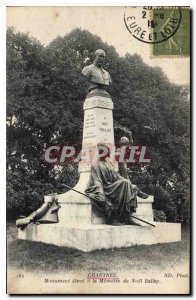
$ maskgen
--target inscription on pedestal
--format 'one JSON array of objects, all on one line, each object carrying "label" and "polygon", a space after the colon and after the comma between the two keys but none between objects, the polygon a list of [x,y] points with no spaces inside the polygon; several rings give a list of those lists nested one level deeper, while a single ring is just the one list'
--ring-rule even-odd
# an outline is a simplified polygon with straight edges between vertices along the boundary
[{"label": "inscription on pedestal", "polygon": [[111,99],[109,98],[107,99],[103,99],[103,98],[99,96],[94,96],[96,97],[88,98],[86,99],[84,103],[83,108],[85,110],[90,109],[95,107],[99,107],[107,109],[109,109],[113,110],[113,103]]},{"label": "inscription on pedestal", "polygon": [[100,97],[94,97],[86,100],[85,99],[84,108],[85,113],[84,117],[84,121],[83,142],[83,146],[90,146],[92,147],[96,145],[100,142],[104,142],[110,145],[114,145],[113,119],[112,112],[113,107],[113,103],[111,99],[104,99]]},{"label": "inscription on pedestal", "polygon": [[85,115],[84,124],[84,133],[83,140],[95,138],[96,137],[95,130],[96,125],[95,122],[95,113],[91,111],[87,111]]}]

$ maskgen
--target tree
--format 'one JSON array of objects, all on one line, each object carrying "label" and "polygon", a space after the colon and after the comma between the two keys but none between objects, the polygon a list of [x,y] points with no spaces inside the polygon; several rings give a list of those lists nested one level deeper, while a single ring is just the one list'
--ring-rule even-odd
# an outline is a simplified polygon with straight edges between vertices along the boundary
[{"label": "tree", "polygon": [[[187,87],[170,83],[167,77],[160,68],[151,67],[144,63],[140,56],[127,54],[123,57],[119,56],[114,48],[101,41],[98,37],[85,30],[75,29],[63,37],[58,37],[45,48],[39,42],[25,34],[18,33],[13,29],[8,29],[7,36],[7,114],[8,126],[7,133],[8,197],[10,211],[14,210],[17,213],[30,210],[31,203],[35,203],[34,207],[39,204],[44,193],[55,192],[62,192],[61,184],[63,180],[73,185],[77,180],[77,166],[72,162],[66,163],[59,172],[41,158],[46,148],[51,145],[81,144],[82,139],[83,117],[82,105],[86,94],[86,83],[81,74],[81,69],[92,61],[94,51],[99,48],[103,48],[107,54],[106,64],[105,68],[110,72],[113,83],[110,91],[114,104],[114,121],[133,132],[134,144],[147,145],[151,158],[151,163],[145,167],[146,172],[141,174],[141,166],[134,166],[131,180],[147,192],[155,195],[154,208],[164,210],[168,220],[187,220],[187,200],[189,196],[189,154],[190,149],[189,140],[189,109],[189,91]],[[120,129],[115,131],[117,141],[123,133]],[[20,205],[14,203],[20,198]]]}]

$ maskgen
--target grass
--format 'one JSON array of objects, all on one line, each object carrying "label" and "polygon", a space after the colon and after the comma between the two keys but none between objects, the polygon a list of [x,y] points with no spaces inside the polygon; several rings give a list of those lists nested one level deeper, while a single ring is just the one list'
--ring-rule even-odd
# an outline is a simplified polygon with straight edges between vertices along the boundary
[{"label": "grass", "polygon": [[182,242],[175,242],[177,243],[137,246],[126,248],[103,250],[99,250],[88,253],[64,247],[60,247],[53,245],[48,245],[41,243],[21,240],[17,240],[17,229],[14,223],[8,223],[7,228],[7,259],[8,267],[12,269],[19,269],[20,271],[42,272],[49,273],[79,270],[88,270],[95,271],[100,270],[104,271],[113,270],[138,270],[143,271],[152,270],[161,270],[188,263],[189,259],[189,232],[187,228],[183,228],[182,235]]}]

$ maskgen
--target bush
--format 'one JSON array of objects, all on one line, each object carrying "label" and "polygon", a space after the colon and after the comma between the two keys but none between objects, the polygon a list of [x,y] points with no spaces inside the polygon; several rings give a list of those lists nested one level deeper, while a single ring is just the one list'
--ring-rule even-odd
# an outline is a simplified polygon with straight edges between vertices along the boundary
[{"label": "bush", "polygon": [[154,219],[155,222],[166,222],[166,216],[164,212],[160,210],[153,209]]}]

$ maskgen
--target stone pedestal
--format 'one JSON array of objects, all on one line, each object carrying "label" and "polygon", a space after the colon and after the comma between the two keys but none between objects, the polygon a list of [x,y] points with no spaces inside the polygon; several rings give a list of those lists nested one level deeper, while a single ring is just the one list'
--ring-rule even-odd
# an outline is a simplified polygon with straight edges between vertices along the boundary
[{"label": "stone pedestal", "polygon": [[[30,224],[23,230],[19,230],[18,234],[18,238],[41,242],[74,248],[84,251],[90,251],[100,249],[104,249],[124,247],[128,247],[134,245],[164,243],[181,241],[181,233],[180,224],[156,223],[156,227],[146,226],[146,224],[141,222],[141,226],[132,226],[128,225],[122,226],[105,225],[106,221],[103,215],[94,210],[89,199],[85,196],[78,194],[74,191],[70,191],[57,196],[58,201],[61,206],[58,213],[59,219],[59,223],[55,224],[39,224],[41,225]],[[84,103],[84,118],[83,141],[82,146],[85,155],[79,165],[80,178],[78,184],[73,188],[84,193],[90,176],[90,163],[86,161],[87,154],[86,149],[90,147],[90,157],[93,157],[95,148],[98,143],[102,142],[106,143],[109,147],[114,145],[114,139],[113,118],[112,113],[113,107],[113,103],[107,92],[101,93],[95,91],[90,93]],[[153,196],[151,196],[146,200],[138,198],[138,207],[135,216],[153,223],[153,212],[152,210]],[[49,200],[48,198],[53,196],[45,196],[45,201]],[[114,161],[116,169],[117,165]]]},{"label": "stone pedestal", "polygon": [[[82,145],[82,158],[78,170],[80,174],[79,183],[73,188],[83,193],[84,193],[89,179],[91,162],[86,161],[89,155],[91,160],[93,160],[95,149],[98,143],[103,142],[109,147],[114,146],[113,112],[113,103],[108,92],[96,90],[88,94],[83,106],[84,112],[83,138]],[[73,224],[96,224],[105,223],[105,219],[93,211],[92,210],[90,199],[71,190],[70,191],[57,196],[61,208],[58,213],[59,219],[58,227],[63,226],[67,226]],[[50,196],[45,196],[45,202]],[[117,163],[114,162],[115,166],[117,170]]]},{"label": "stone pedestal", "polygon": [[148,245],[160,243],[164,243],[177,242],[181,240],[181,229],[180,224],[170,223],[160,223],[156,222],[156,227],[146,226],[134,226],[132,225],[116,226],[101,224],[77,224],[70,226],[63,227],[61,226],[45,224],[41,225],[29,224],[27,229],[23,231],[19,231],[19,238],[33,241],[40,242],[73,248],[86,252],[95,250],[126,247],[137,245]]},{"label": "stone pedestal", "polygon": [[[69,197],[66,198],[64,194],[59,195],[59,201],[62,207],[59,211],[59,223],[55,224],[39,224],[41,225],[30,224],[23,230],[18,230],[18,238],[28,240],[72,248],[87,252],[100,249],[104,249],[126,247],[137,245],[147,245],[161,243],[168,243],[181,241],[181,224],[153,222],[153,209],[152,211],[153,196],[151,196],[146,200],[138,198],[138,207],[137,211],[134,215],[152,223],[156,226],[154,227],[150,226],[138,221],[142,226],[125,225],[119,226],[106,225],[105,222],[104,216],[95,212],[89,200],[85,197],[75,195],[75,193],[70,192],[66,193]],[[61,196],[64,202],[60,201]]]}]

